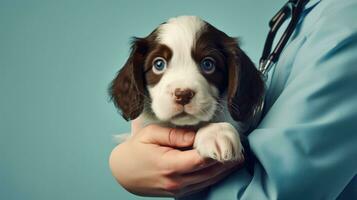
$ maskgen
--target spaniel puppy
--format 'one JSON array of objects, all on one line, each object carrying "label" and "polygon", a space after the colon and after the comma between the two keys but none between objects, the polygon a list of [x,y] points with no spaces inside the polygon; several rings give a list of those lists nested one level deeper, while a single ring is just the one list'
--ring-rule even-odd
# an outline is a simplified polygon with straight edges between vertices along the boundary
[{"label": "spaniel puppy", "polygon": [[264,84],[259,73],[252,62],[239,47],[237,41],[233,38],[228,36],[208,23],[195,16],[181,16],[170,19],[158,27],[145,38],[133,38],[131,53],[127,61],[114,80],[110,88],[110,95],[124,118],[130,120],[139,117],[144,120],[146,124],[154,123],[169,127],[191,128],[197,131],[195,139],[194,146],[202,156],[212,158],[222,162],[243,159],[241,138],[252,119],[253,110],[261,101],[264,88]]}]

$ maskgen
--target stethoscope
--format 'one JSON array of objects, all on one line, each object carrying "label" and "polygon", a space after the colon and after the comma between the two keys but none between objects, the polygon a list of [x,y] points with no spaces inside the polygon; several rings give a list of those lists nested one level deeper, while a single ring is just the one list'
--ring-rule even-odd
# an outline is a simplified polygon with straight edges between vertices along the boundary
[{"label": "stethoscope", "polygon": [[[299,20],[304,7],[309,0],[289,0],[273,17],[270,21],[269,24],[270,29],[266,39],[262,55],[260,59],[259,66],[259,70],[261,73],[263,80],[266,82],[268,78],[268,73],[271,68],[275,65],[288,41],[296,27]],[[264,108],[265,94],[259,103],[254,110],[253,115],[253,121],[251,129],[256,128],[260,121]],[[273,43],[277,32],[283,23],[291,15],[291,20],[288,25],[286,29],[277,43],[275,47],[272,52]]]}]

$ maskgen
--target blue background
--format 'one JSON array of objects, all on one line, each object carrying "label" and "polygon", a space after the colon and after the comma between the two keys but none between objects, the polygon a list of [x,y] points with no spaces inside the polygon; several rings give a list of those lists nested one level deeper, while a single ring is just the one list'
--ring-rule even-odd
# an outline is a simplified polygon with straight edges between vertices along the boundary
[{"label": "blue background", "polygon": [[111,135],[129,131],[129,124],[118,115],[107,94],[108,85],[127,58],[129,51],[129,37],[134,36],[146,36],[159,24],[174,16],[181,15],[198,15],[231,36],[240,36],[242,43],[242,47],[256,64],[260,55],[268,28],[267,23],[272,16],[283,4],[284,0],[266,1],[261,0],[219,1],[157,1],[132,0],[124,1],[84,1],[74,0],[52,1],[36,1],[0,0],[0,199],[9,200],[59,200],[74,199],[78,200],[117,199],[145,199],[131,194],[120,187],[112,177],[108,165],[108,157],[114,145]]}]

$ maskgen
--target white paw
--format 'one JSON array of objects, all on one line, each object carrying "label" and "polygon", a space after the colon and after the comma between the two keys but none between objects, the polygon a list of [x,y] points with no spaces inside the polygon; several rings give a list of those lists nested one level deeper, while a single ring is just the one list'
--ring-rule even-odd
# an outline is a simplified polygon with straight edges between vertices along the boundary
[{"label": "white paw", "polygon": [[242,145],[240,141],[239,135],[235,128],[231,124],[224,122],[220,123],[212,123],[206,126],[199,129],[196,135],[194,143],[194,148],[197,149],[201,156],[214,159],[221,162],[242,160],[244,159],[243,152],[242,154],[243,149]]}]

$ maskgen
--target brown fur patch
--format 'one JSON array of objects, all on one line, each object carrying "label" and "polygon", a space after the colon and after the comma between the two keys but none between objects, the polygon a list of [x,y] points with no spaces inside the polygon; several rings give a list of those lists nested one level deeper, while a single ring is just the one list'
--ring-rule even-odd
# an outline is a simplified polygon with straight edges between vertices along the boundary
[{"label": "brown fur patch", "polygon": [[134,38],[132,42],[131,52],[129,58],[121,69],[116,77],[112,82],[109,91],[110,95],[116,106],[122,114],[123,118],[127,120],[131,120],[137,118],[142,112],[144,108],[144,104],[147,99],[147,93],[145,85],[144,67],[145,59],[149,53],[150,47],[156,44],[155,40],[157,36],[156,29],[151,34],[144,38]]},{"label": "brown fur patch", "polygon": [[217,87],[222,95],[227,86],[227,62],[226,64],[227,57],[225,47],[222,39],[226,35],[222,32],[221,32],[210,25],[207,25],[198,38],[191,52],[192,57],[196,62],[198,67],[200,68],[200,64],[202,60],[206,57],[211,57],[215,60],[216,70],[211,74],[206,74],[202,72],[203,76],[212,84]]},{"label": "brown fur patch", "polygon": [[167,64],[168,65],[171,58],[173,54],[172,50],[167,46],[162,44],[155,44],[150,50],[145,60],[145,65],[144,65],[146,84],[149,85],[153,85],[157,84],[160,80],[163,74],[155,74],[152,69],[154,59],[157,57],[161,57],[165,59]]},{"label": "brown fur patch", "polygon": [[250,119],[252,116],[253,111],[256,105],[261,101],[264,90],[264,83],[260,76],[259,72],[255,67],[253,63],[245,53],[240,49],[236,39],[228,36],[223,32],[217,29],[208,23],[206,21],[206,27],[202,31],[192,51],[192,56],[198,65],[199,67],[201,60],[208,55],[216,60],[216,71],[211,74],[201,73],[206,77],[209,82],[217,87],[222,95],[225,90],[227,93],[227,105],[231,115],[234,120],[244,122]]}]

